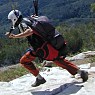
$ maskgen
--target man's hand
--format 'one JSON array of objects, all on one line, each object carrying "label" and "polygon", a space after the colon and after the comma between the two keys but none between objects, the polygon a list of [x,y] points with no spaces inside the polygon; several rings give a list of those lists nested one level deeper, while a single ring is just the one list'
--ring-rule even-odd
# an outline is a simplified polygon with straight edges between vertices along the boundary
[{"label": "man's hand", "polygon": [[15,34],[11,33],[9,36],[9,38],[15,38],[16,37]]},{"label": "man's hand", "polygon": [[7,31],[5,35],[9,37],[10,38],[15,38],[15,34],[8,32]]}]

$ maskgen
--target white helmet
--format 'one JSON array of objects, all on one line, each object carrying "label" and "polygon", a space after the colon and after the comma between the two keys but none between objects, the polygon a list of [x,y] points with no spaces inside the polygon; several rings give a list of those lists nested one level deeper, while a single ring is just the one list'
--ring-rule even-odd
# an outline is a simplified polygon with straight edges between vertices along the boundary
[{"label": "white helmet", "polygon": [[12,10],[8,15],[8,20],[9,18],[12,22],[14,28],[15,26],[15,25],[18,20],[20,16],[22,16],[21,12],[18,10]]}]

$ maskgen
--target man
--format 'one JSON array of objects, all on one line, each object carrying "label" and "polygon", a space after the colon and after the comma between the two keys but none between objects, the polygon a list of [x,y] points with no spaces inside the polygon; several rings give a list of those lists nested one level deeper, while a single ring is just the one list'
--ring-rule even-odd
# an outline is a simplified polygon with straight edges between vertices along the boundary
[{"label": "man", "polygon": [[[43,84],[47,81],[39,74],[39,71],[35,66],[32,61],[35,60],[36,57],[39,57],[41,59],[52,61],[57,65],[67,70],[70,74],[74,75],[78,73],[79,73],[81,77],[83,80],[83,82],[87,81],[88,77],[88,73],[85,71],[81,70],[75,65],[65,59],[66,53],[65,55],[66,47],[66,43],[65,43],[63,38],[61,34],[55,30],[55,28],[50,24],[48,19],[46,17],[42,19],[42,16],[41,19],[39,17],[34,19],[34,17],[28,18],[23,18],[21,12],[18,10],[12,10],[8,15],[8,19],[10,19],[11,20],[13,25],[13,29],[15,29],[15,27],[19,27],[21,33],[17,34],[16,35],[12,33],[8,34],[8,33],[6,34],[10,37],[8,38],[21,38],[26,37],[31,46],[31,49],[25,54],[24,54],[20,60],[20,63],[33,74],[36,78],[36,80],[34,84],[31,85],[34,87],[41,85],[39,84]],[[47,19],[45,22],[45,18]]]}]

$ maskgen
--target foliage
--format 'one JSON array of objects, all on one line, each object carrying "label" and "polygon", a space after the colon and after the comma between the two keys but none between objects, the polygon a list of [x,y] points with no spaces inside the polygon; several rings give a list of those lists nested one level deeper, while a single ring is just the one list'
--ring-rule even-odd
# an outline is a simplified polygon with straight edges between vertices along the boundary
[{"label": "foliage", "polygon": [[16,64],[18,63],[20,58],[23,54],[24,52],[25,54],[25,50],[27,49],[27,43],[25,42],[20,42],[19,39],[13,40],[15,39],[9,39],[11,40],[7,39],[1,39],[1,43],[0,43],[2,46],[0,50],[0,64],[1,66],[5,65]]},{"label": "foliage", "polygon": [[91,7],[92,12],[95,12],[95,3],[93,3],[92,2]]},{"label": "foliage", "polygon": [[10,81],[14,79],[24,75],[28,73],[29,73],[26,69],[20,66],[17,66],[19,67],[9,69],[4,71],[0,72],[0,81]]},{"label": "foliage", "polygon": [[[95,2],[94,0],[39,0],[39,15],[44,15],[48,16],[53,23],[54,25],[58,25],[58,23],[69,20],[72,20],[76,18],[76,19],[87,18],[88,18],[89,21],[90,17],[94,17],[93,15],[95,14],[90,11],[91,5],[92,4]],[[8,23],[9,24],[7,17],[8,13],[13,9],[14,6],[16,8],[14,9],[19,9],[22,13],[24,16],[28,16],[33,14],[34,12],[34,10],[32,0],[0,0],[0,30],[1,30],[0,32],[0,36],[4,36],[2,35],[1,34],[2,33],[6,32],[6,31],[9,27]],[[81,20],[83,21],[86,19]]]},{"label": "foliage", "polygon": [[90,63],[91,63],[95,62],[95,56],[91,56],[93,57],[90,57],[89,61],[90,59]]},{"label": "foliage", "polygon": [[94,23],[91,23],[87,24],[78,24],[74,25],[76,24],[71,25],[65,24],[60,24],[62,25],[57,27],[58,31],[60,31],[63,35],[67,43],[68,48],[68,52],[70,53],[74,53],[88,50],[95,50],[95,31],[94,33],[95,29],[95,25],[94,27],[95,24]]}]

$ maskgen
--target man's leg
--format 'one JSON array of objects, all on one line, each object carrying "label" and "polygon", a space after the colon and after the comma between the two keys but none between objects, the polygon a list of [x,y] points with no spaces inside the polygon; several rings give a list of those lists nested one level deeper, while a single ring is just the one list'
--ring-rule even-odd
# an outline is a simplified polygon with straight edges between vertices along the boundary
[{"label": "man's leg", "polygon": [[42,84],[46,82],[44,78],[39,74],[39,71],[35,66],[32,61],[36,58],[35,57],[31,55],[30,51],[28,51],[25,55],[24,54],[20,60],[20,63],[28,70],[36,77],[36,82],[31,86],[35,87],[40,85],[41,84]]},{"label": "man's leg", "polygon": [[79,69],[77,66],[70,62],[64,59],[58,59],[60,60],[55,60],[54,63],[59,66],[65,69],[70,73],[73,75],[77,74],[77,72]]},{"label": "man's leg", "polygon": [[35,76],[37,76],[39,73],[39,71],[35,66],[32,61],[36,58],[29,53],[31,52],[26,52],[28,53],[24,54],[20,60],[20,63],[28,70]]},{"label": "man's leg", "polygon": [[[78,74],[76,73],[80,73],[81,77],[83,80],[83,82],[87,81],[88,77],[88,73],[85,71],[81,70],[75,65],[67,60],[63,59],[65,58],[61,58],[59,59],[57,61],[57,58],[54,62],[55,64],[63,68],[64,69],[65,69],[70,73],[73,75]],[[55,49],[49,44],[48,45],[49,54],[48,57],[47,56],[46,60],[51,60],[56,58],[57,55],[58,57],[58,51]]]},{"label": "man's leg", "polygon": [[83,78],[83,82],[84,82],[88,80],[88,73],[85,71],[81,70],[75,65],[67,60],[63,59],[58,59],[60,60],[55,60],[54,63],[59,66],[63,68],[64,69],[65,69],[70,73],[73,75],[78,74],[76,73],[80,73],[82,80]]}]

